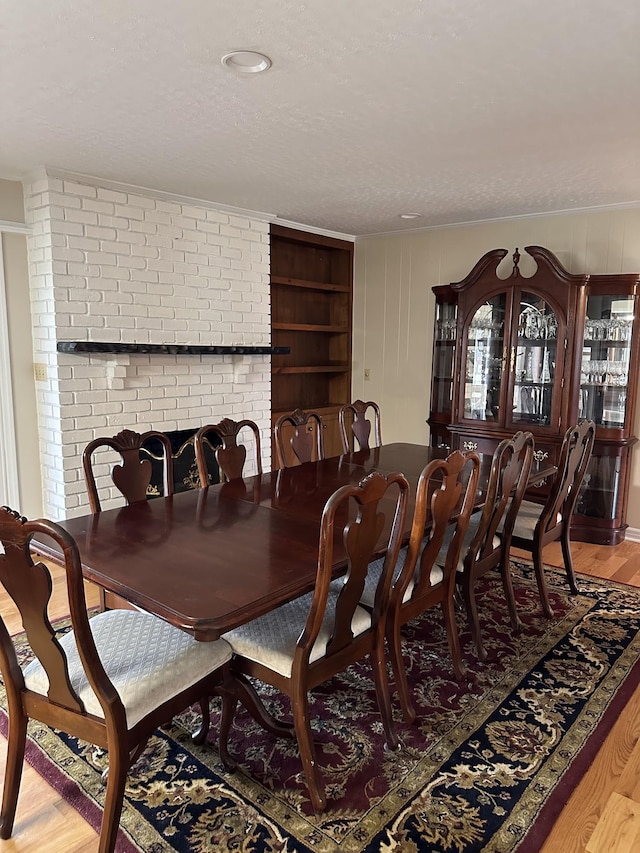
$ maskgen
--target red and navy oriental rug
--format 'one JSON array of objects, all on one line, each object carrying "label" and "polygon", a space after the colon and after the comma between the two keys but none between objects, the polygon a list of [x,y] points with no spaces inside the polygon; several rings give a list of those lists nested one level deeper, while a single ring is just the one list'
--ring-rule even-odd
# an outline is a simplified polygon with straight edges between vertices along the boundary
[{"label": "red and navy oriental rug", "polygon": [[[481,580],[479,604],[489,660],[478,664],[464,618],[460,619],[468,679],[459,684],[453,676],[440,609],[427,614],[404,628],[405,659],[418,711],[417,723],[408,726],[396,712],[401,747],[396,753],[385,750],[369,664],[365,660],[313,692],[311,706],[318,756],[329,802],[326,813],[315,817],[310,807],[295,742],[273,738],[239,708],[229,745],[240,766],[232,775],[224,770],[216,750],[218,704],[213,699],[211,743],[196,748],[189,737],[198,724],[195,709],[182,715],[155,736],[129,776],[118,847],[120,851],[203,853],[232,850],[247,853],[476,853],[536,853],[571,792],[598,750],[621,708],[640,681],[640,590],[581,576],[579,596],[569,596],[562,571],[548,568],[554,619],[543,619],[530,565],[514,563],[514,582],[526,630],[513,636],[498,577]],[[30,730],[28,761],[97,828],[104,791],[99,778],[107,760],[103,752],[34,724]],[[288,716],[288,701],[273,689],[260,687],[264,702],[276,716]],[[13,834],[20,834],[20,808]]]}]

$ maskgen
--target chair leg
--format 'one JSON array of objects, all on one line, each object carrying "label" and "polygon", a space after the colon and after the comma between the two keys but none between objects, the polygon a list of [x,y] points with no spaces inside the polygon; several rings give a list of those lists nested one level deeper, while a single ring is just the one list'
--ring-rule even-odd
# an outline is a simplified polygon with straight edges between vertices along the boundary
[{"label": "chair leg", "polygon": [[2,804],[0,816],[0,838],[7,839],[11,837],[15,816],[23,766],[26,740],[27,718],[19,707],[16,711],[11,710],[9,714],[7,755]]},{"label": "chair leg", "polygon": [[[389,646],[389,651],[395,683],[403,713],[404,719],[409,723],[413,723],[416,717],[416,711],[411,699],[402,653],[400,628],[401,628],[400,622],[390,620],[387,627],[387,638]],[[376,681],[376,690],[378,689]]]},{"label": "chair leg", "polygon": [[209,696],[200,697],[199,703],[201,711],[201,725],[197,731],[192,734],[192,741],[197,744],[203,744],[210,728],[210,719]]},{"label": "chair leg", "polygon": [[549,601],[542,553],[542,548],[540,542],[536,539],[533,544],[532,554],[533,556],[533,562],[537,584],[543,612],[546,618],[552,618],[554,614]]},{"label": "chair leg", "polygon": [[517,611],[510,566],[509,555],[507,551],[504,555],[500,565],[500,572],[512,626],[514,632],[519,632],[525,627],[519,616]]},{"label": "chair leg", "polygon": [[[390,690],[387,675],[384,641],[384,634],[376,641],[376,646],[371,654],[371,660],[374,672],[374,679],[377,701],[386,738],[386,742],[389,749],[394,750],[398,748],[398,738],[393,721],[390,697]],[[398,631],[397,648],[400,651],[400,639]],[[402,658],[400,653],[400,667],[402,667]],[[406,696],[408,701],[408,686]],[[395,665],[399,664],[396,659]]]},{"label": "chair leg", "polygon": [[124,797],[124,792],[129,765],[129,753],[125,745],[114,748],[110,748],[108,752],[109,769],[105,799],[105,803],[99,839],[98,853],[113,853],[115,847]]},{"label": "chair leg", "polygon": [[482,641],[474,590],[475,580],[472,573],[465,569],[462,580],[462,585],[466,610],[471,629],[473,640],[476,646],[478,659],[484,662],[487,658],[487,652],[483,645]]},{"label": "chair leg", "polygon": [[579,593],[579,589],[577,585],[573,564],[570,541],[570,525],[568,522],[564,525],[561,537],[561,543],[566,573],[571,592],[574,595]]},{"label": "chair leg", "polygon": [[228,681],[226,678],[222,685],[218,686],[218,692],[222,699],[222,706],[219,730],[219,751],[221,759],[225,768],[231,772],[235,770],[237,766],[237,762],[233,759],[228,750],[228,738],[237,705],[237,695],[235,689],[227,689]]},{"label": "chair leg", "polygon": [[306,691],[302,689],[292,691],[291,700],[293,711],[294,725],[304,774],[312,805],[315,813],[321,813],[326,807],[326,796],[317,765],[308,711],[308,699]]},{"label": "chair leg", "polygon": [[446,634],[453,665],[455,675],[458,680],[463,680],[468,672],[462,660],[458,629],[455,617],[454,598],[450,596],[441,602],[445,624]]}]

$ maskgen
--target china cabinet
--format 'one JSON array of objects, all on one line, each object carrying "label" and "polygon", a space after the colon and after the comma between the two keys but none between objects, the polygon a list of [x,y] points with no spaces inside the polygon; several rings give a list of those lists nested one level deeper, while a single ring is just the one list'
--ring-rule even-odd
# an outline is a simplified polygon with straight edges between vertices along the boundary
[{"label": "china cabinet", "polygon": [[[550,251],[532,245],[524,250],[536,260],[535,274],[525,278],[519,270],[520,254],[516,248],[510,277],[498,278],[497,269],[508,250],[498,248],[485,254],[463,280],[434,288],[436,305],[430,416],[431,444],[491,453],[500,440],[520,429],[530,430],[535,436],[537,460],[556,462],[566,428],[586,418],[596,422],[597,436],[592,458],[580,493],[572,527],[574,538],[611,545],[624,539],[629,478],[638,374],[639,335],[637,326],[640,274],[596,275],[569,273]],[[547,486],[540,482],[528,497],[544,499]]]},{"label": "china cabinet", "polygon": [[318,411],[323,420],[325,456],[340,455],[342,446],[337,415],[341,406],[350,401],[351,385],[351,331],[353,264],[353,243],[273,224],[270,235],[271,305],[272,346],[289,347],[289,355],[274,354],[272,361],[272,423],[280,416],[298,409]]}]

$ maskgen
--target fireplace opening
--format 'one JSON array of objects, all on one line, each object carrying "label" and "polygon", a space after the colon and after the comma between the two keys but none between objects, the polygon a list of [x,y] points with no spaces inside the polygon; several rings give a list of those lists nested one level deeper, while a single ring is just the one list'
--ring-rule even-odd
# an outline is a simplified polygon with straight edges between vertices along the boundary
[{"label": "fireplace opening", "polygon": [[[194,438],[197,428],[192,428],[166,432],[171,443],[174,484],[174,492],[181,492],[200,488],[200,483],[195,455]],[[163,496],[163,475],[162,446],[157,438],[150,438],[142,449],[152,463],[152,476],[146,493],[150,497]],[[218,467],[215,457],[215,450],[221,443],[217,436],[211,435],[211,439],[206,437],[203,443],[210,484],[220,483],[220,476]]]}]

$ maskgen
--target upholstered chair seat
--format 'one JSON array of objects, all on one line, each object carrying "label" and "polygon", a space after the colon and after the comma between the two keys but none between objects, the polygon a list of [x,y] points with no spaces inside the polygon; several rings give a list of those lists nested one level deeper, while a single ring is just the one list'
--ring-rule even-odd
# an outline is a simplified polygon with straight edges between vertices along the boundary
[{"label": "upholstered chair seat", "polygon": [[[533,540],[536,527],[540,519],[544,506],[530,501],[523,501],[515,521],[513,533],[513,538]],[[562,521],[562,514],[557,512],[556,520],[559,525]]]},{"label": "upholstered chair seat", "polygon": [[[119,695],[124,706],[128,728],[132,728],[142,719],[176,694],[185,690],[231,659],[232,649],[223,639],[213,642],[201,642],[149,613],[131,610],[112,610],[97,614],[89,622],[96,648],[106,673]],[[67,658],[71,685],[88,713],[104,719],[102,707],[88,680],[80,659],[73,631],[69,631],[59,641]],[[46,696],[49,682],[40,660],[36,657],[25,669],[23,674],[26,688]]]},{"label": "upholstered chair seat", "polygon": [[[459,556],[456,567],[456,571],[460,573],[464,572],[464,558],[467,553],[472,542],[477,533],[478,527],[481,521],[481,512],[477,512],[471,515],[469,526],[463,538]],[[445,535],[443,545],[436,559],[436,566],[440,568],[444,566],[446,560],[449,547],[454,534],[454,529],[449,529]],[[500,535],[496,534],[492,540],[492,548],[496,549],[500,547]]]},{"label": "upholstered chair seat", "polygon": [[[376,586],[381,574],[384,561],[380,559],[373,562],[370,566],[364,589],[360,599],[361,604],[369,608],[373,608]],[[407,545],[401,549],[393,578],[395,584],[404,566],[408,550]],[[434,565],[430,572],[430,585],[435,586],[442,582],[443,576],[443,567],[439,565]],[[410,600],[415,586],[419,579],[419,570],[415,576],[411,578],[403,594],[402,599],[403,604]]]},{"label": "upholstered chair seat", "polygon": [[[223,635],[223,639],[227,641],[234,653],[264,665],[286,677],[290,677],[298,639],[306,622],[314,594],[308,593],[251,622]],[[328,595],[327,607],[319,634],[310,652],[309,663],[313,663],[326,655],[327,645],[333,631],[335,607],[342,584],[339,578],[331,587]],[[351,628],[354,638],[371,629],[372,621],[370,613],[362,607],[357,607],[354,611],[351,622]]]}]

